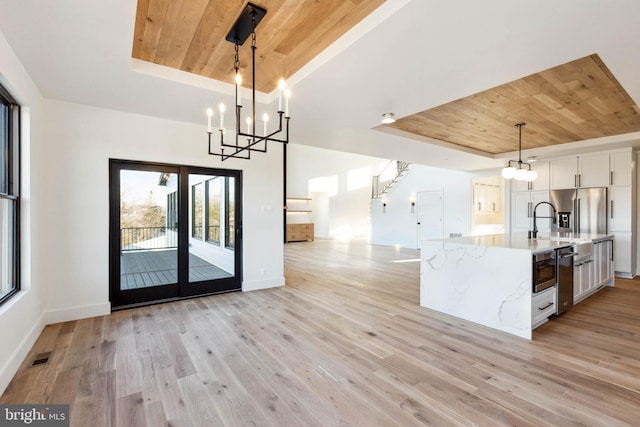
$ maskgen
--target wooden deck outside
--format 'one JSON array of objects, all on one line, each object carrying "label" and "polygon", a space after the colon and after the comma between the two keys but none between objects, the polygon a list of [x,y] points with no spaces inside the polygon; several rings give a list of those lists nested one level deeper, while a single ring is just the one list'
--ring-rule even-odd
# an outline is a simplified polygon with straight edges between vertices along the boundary
[{"label": "wooden deck outside", "polygon": [[[126,290],[154,286],[177,283],[177,250],[172,248],[167,250],[137,251],[126,252],[121,255],[121,289]],[[193,282],[223,278],[232,276],[231,274],[190,253],[189,258],[189,280]]]}]

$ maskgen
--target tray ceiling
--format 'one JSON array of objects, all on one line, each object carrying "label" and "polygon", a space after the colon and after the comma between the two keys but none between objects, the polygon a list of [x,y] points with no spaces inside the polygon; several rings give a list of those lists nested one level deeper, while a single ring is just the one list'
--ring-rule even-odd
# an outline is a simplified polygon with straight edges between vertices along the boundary
[{"label": "tray ceiling", "polygon": [[523,129],[522,148],[529,149],[640,131],[640,110],[596,53],[470,96],[402,118],[387,126],[411,133],[492,154],[511,152],[518,150],[518,131],[515,125],[519,121],[528,123]]},{"label": "tray ceiling", "polygon": [[[138,0],[132,54],[135,58],[230,83],[234,82],[233,63],[234,45],[226,41],[225,37],[248,1],[228,0]],[[288,78],[383,3],[385,0],[262,0],[253,3],[267,10],[267,14],[257,27],[256,88],[263,92],[270,92],[275,89],[280,78]],[[240,61],[242,70],[250,65],[250,39],[240,48]]]}]

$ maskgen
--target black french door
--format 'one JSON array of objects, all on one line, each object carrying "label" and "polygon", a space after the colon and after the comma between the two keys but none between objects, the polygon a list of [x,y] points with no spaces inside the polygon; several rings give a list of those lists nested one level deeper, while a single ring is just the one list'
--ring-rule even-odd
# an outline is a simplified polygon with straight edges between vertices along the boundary
[{"label": "black french door", "polygon": [[242,171],[117,160],[110,160],[110,301],[114,309],[209,294],[241,290],[242,252]]}]

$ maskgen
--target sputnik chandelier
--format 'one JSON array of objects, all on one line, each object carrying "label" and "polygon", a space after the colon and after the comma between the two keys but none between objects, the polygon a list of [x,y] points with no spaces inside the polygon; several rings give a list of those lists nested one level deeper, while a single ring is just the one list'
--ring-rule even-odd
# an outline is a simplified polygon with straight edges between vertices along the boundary
[{"label": "sputnik chandelier", "polygon": [[[527,124],[522,122],[514,125],[519,128],[519,138],[518,161],[513,160],[509,160],[507,166],[502,169],[502,176],[506,179],[513,179],[521,181],[534,181],[537,177],[537,172],[531,169],[530,163],[524,162],[521,160],[522,142],[522,127]],[[517,167],[512,166],[512,163],[516,163]]]},{"label": "sputnik chandelier", "polygon": [[[235,73],[235,143],[225,142],[224,114],[227,109],[223,103],[219,103],[219,123],[220,143],[218,147],[212,147],[212,120],[214,113],[212,108],[207,108],[207,129],[209,154],[221,157],[222,161],[231,158],[250,159],[251,152],[258,152],[267,153],[267,142],[276,142],[287,144],[289,139],[289,122],[290,118],[289,105],[290,90],[285,90],[285,81],[281,79],[278,85],[279,94],[278,101],[278,125],[277,129],[269,133],[268,127],[269,117],[265,112],[262,117],[262,134],[258,135],[256,131],[255,66],[256,44],[256,37],[255,28],[266,14],[266,10],[249,2],[226,37],[227,41],[234,43],[235,47],[234,69]],[[250,35],[252,39],[252,54],[251,115],[245,118],[246,132],[242,132],[242,78],[240,73],[239,46],[242,46]],[[280,139],[273,137],[283,131],[283,127],[285,131],[284,138]]]}]

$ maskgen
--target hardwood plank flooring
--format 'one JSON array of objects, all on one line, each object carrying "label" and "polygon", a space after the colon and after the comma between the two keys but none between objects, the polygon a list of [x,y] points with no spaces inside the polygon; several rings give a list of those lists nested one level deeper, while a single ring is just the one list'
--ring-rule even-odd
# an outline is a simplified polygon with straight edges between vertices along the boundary
[{"label": "hardwood plank flooring", "polygon": [[[528,341],[419,307],[419,251],[370,245],[362,241],[319,240],[285,245],[286,288],[218,295],[116,312],[112,315],[47,326],[1,399],[0,403],[70,403],[72,426],[126,426],[352,426],[472,425],[559,426],[638,426],[640,415],[640,280],[616,279],[616,287],[605,289],[534,331],[534,340]],[[36,354],[52,351],[49,364],[30,367]]]}]

